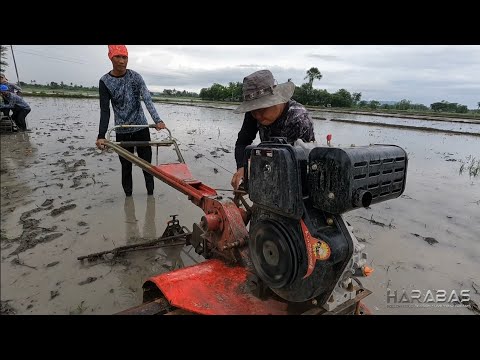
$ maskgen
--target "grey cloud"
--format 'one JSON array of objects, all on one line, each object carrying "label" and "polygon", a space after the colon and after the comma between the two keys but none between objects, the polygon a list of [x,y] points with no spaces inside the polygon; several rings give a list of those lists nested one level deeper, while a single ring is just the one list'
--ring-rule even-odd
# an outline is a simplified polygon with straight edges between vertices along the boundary
[{"label": "grey cloud", "polygon": [[322,60],[330,61],[334,60],[338,60],[341,59],[337,56],[331,55],[326,55],[318,54],[312,53],[314,54],[307,54],[307,57],[309,57]]},{"label": "grey cloud", "polygon": [[[443,100],[468,105],[470,109],[477,108],[480,96],[480,46],[460,46],[456,45],[442,46],[419,45],[413,46],[384,45],[370,46],[299,46],[295,45],[283,46],[150,46],[129,46],[129,51],[140,55],[130,59],[129,68],[138,71],[144,78],[147,84],[157,89],[174,88],[181,90],[198,91],[215,83],[226,85],[230,82],[241,82],[246,75],[261,69],[270,69],[279,83],[285,82],[290,78],[298,86],[305,82],[306,71],[312,67],[317,67],[323,75],[323,79],[314,81],[314,87],[334,92],[342,88],[352,92],[362,92],[362,99],[395,100],[407,99],[415,103],[429,104]],[[20,78],[24,82],[36,81],[43,84],[53,81],[89,86],[97,86],[99,78],[111,69],[111,63],[107,56],[107,45],[80,46],[74,45],[13,45],[19,51],[15,54]],[[16,77],[11,56],[7,54],[8,68],[6,72],[9,79],[15,81]]]},{"label": "grey cloud", "polygon": [[179,87],[185,87],[199,89],[209,87],[214,83],[218,83],[226,85],[230,82],[242,82],[244,77],[253,72],[263,69],[270,69],[279,83],[286,82],[289,78],[300,77],[303,70],[281,68],[276,66],[270,67],[263,65],[245,65],[230,68],[224,68],[212,70],[190,70],[171,72],[142,72],[142,75],[147,83],[151,85],[161,84],[160,87],[165,86],[166,88]]}]

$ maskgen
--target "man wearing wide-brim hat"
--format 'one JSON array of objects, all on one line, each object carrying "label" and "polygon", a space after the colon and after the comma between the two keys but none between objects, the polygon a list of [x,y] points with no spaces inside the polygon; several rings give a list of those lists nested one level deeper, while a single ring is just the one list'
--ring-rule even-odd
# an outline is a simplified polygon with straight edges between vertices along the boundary
[{"label": "man wearing wide-brim hat", "polygon": [[313,123],[309,114],[303,105],[291,99],[295,89],[295,84],[289,81],[281,84],[277,84],[270,70],[259,70],[243,78],[243,103],[233,111],[237,113],[245,113],[244,121],[235,145],[235,158],[237,166],[237,170],[232,179],[231,184],[236,190],[244,176],[244,149],[254,141],[258,132],[262,141],[266,141],[273,137],[285,137],[290,144],[301,138],[305,142],[315,141]]}]

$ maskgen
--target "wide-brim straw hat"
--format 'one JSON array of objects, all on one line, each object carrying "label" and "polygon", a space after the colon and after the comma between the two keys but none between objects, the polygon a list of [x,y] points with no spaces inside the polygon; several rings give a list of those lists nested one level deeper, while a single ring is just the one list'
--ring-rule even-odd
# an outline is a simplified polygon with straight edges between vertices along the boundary
[{"label": "wide-brim straw hat", "polygon": [[295,86],[294,83],[289,81],[281,84],[276,84],[272,74],[269,70],[260,70],[249,75],[243,79],[243,103],[234,110],[235,113],[243,113],[252,111],[258,109],[265,108],[287,102],[291,99],[295,90]]}]

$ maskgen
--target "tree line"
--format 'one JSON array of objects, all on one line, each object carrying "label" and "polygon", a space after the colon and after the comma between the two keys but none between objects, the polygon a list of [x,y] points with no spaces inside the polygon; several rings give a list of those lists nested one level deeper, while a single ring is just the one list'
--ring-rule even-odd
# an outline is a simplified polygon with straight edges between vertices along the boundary
[{"label": "tree line", "polygon": [[[440,102],[431,103],[429,108],[423,104],[415,104],[408,100],[404,99],[394,104],[382,104],[376,100],[367,101],[361,100],[362,92],[355,92],[351,93],[345,89],[341,89],[334,93],[330,93],[324,89],[317,89],[313,88],[313,83],[316,79],[321,80],[323,76],[317,67],[311,67],[306,73],[307,82],[295,87],[293,99],[307,106],[312,106],[342,108],[361,108],[374,110],[378,109],[393,110],[409,110],[424,111],[431,110],[435,112],[468,113],[468,106],[456,103],[450,103],[444,100]],[[242,83],[238,82],[229,82],[226,86],[216,83],[208,88],[202,88],[200,92],[199,97],[204,100],[223,101],[231,101],[235,102],[242,101]],[[480,110],[480,101],[478,105]]]},{"label": "tree line", "polygon": [[7,47],[4,45],[0,45],[0,68],[2,69],[2,73],[4,68],[5,69],[8,65],[8,62],[6,61],[7,55]]},{"label": "tree line", "polygon": [[[408,100],[404,99],[394,104],[382,104],[378,101],[374,100],[369,101],[361,100],[362,93],[358,92],[351,93],[345,89],[341,89],[334,93],[330,93],[326,90],[318,89],[313,88],[313,80],[323,78],[317,68],[311,68],[307,73],[308,82],[295,87],[293,98],[297,101],[305,105],[329,108],[353,108],[377,110],[377,109],[409,111],[407,110],[424,111],[431,110],[435,112],[464,113],[468,112],[468,106],[455,103],[450,103],[444,100],[440,102],[431,103],[429,108],[422,104],[415,104]],[[193,92],[189,92],[185,90],[165,89],[161,92],[150,92],[152,96],[177,97],[199,98],[203,100],[237,102],[242,102],[242,82],[229,82],[227,86],[215,83],[210,87],[201,89],[200,94]],[[63,81],[59,83],[53,81],[46,85],[38,84],[35,80],[31,80],[29,84],[23,82],[19,82],[21,87],[29,86],[39,90],[52,90],[91,91],[98,92],[98,86],[85,87],[71,83],[66,85]],[[480,110],[480,101],[478,104]]]},{"label": "tree line", "polygon": [[[31,80],[30,84],[20,81],[20,87],[32,87],[37,90],[52,90],[83,91],[93,91],[98,92],[99,90],[98,86],[86,86],[78,85],[71,83],[66,85],[63,81],[59,83],[53,81],[48,84],[38,84],[35,80]],[[161,92],[154,92],[150,91],[152,96],[179,97],[198,97],[199,95],[194,92],[189,92],[185,90],[165,89]]]}]

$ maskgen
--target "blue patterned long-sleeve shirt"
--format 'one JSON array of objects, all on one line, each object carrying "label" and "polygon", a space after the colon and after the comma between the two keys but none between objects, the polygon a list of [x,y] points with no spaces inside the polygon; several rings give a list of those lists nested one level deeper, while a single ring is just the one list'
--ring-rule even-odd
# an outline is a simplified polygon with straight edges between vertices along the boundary
[{"label": "blue patterned long-sleeve shirt", "polygon": [[[141,105],[141,98],[155,123],[162,122],[162,121],[155,108],[151,96],[141,75],[129,68],[123,76],[116,77],[108,73],[102,76],[99,82],[100,108],[100,121],[98,139],[104,139],[107,131],[110,118],[110,102],[111,102],[114,114],[114,120],[115,126],[122,125],[147,125],[148,123]],[[143,128],[120,128],[115,130],[118,133],[127,133],[140,130]]]}]

